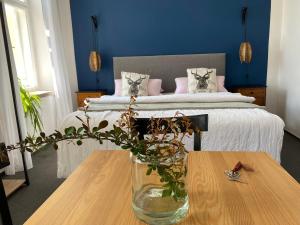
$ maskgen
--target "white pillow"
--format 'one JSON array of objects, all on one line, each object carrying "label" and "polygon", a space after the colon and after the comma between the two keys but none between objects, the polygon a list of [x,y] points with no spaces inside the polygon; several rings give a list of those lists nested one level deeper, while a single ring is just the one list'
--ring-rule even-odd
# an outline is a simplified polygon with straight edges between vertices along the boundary
[{"label": "white pillow", "polygon": [[148,94],[148,87],[149,75],[135,73],[127,72],[121,72],[122,82],[122,96],[147,96]]},{"label": "white pillow", "polygon": [[188,92],[190,93],[209,92],[217,92],[217,84],[216,73],[216,69],[200,68],[190,68],[192,69],[187,69],[188,77]]}]

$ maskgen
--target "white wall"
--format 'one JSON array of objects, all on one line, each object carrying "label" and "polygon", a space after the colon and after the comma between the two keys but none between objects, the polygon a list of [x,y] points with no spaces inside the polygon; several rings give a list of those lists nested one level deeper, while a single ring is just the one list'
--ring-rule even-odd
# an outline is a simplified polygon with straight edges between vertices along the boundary
[{"label": "white wall", "polygon": [[282,17],[283,9],[282,10],[283,4],[283,0],[272,0],[271,13],[270,29],[269,48],[268,64],[267,87],[268,85],[267,91],[267,95],[266,104],[269,111],[275,114],[279,115],[278,106],[278,92],[279,68],[281,56],[281,50],[280,46],[281,42]]},{"label": "white wall", "polygon": [[270,59],[269,63],[268,80],[268,86],[270,87],[267,98],[267,106],[269,110],[277,114],[283,118],[286,124],[286,130],[299,137],[300,137],[300,58],[300,22],[299,18],[300,12],[300,0],[272,0],[271,26],[269,55]]}]

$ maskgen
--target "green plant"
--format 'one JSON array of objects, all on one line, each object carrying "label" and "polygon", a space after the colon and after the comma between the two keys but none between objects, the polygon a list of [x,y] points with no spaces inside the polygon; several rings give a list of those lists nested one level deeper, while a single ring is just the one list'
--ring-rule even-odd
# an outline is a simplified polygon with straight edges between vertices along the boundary
[{"label": "green plant", "polygon": [[[85,119],[78,117],[76,118],[82,122],[81,126],[77,128],[73,126],[67,128],[62,132],[56,130],[53,134],[47,136],[42,131],[38,137],[27,136],[25,140],[15,145],[11,145],[2,147],[1,152],[8,151],[17,149],[32,152],[44,145],[51,144],[57,151],[58,147],[57,143],[63,141],[76,142],[77,145],[82,145],[84,139],[96,139],[101,145],[104,140],[108,140],[121,147],[125,150],[129,150],[142,161],[149,162],[148,167],[147,176],[156,171],[165,187],[163,193],[163,197],[171,196],[176,200],[183,198],[186,196],[183,180],[186,174],[186,169],[183,165],[183,160],[180,164],[166,165],[162,159],[169,159],[179,154],[184,154],[187,152],[182,141],[185,136],[190,135],[195,131],[198,132],[198,129],[194,130],[188,117],[180,114],[180,122],[184,127],[186,131],[182,131],[178,125],[178,112],[172,118],[164,119],[151,119],[151,123],[149,127],[150,135],[148,138],[140,140],[138,134],[134,126],[137,114],[133,107],[136,99],[132,96],[130,105],[127,111],[122,114],[117,125],[114,124],[111,130],[106,131],[102,130],[108,126],[108,120],[101,121],[96,127],[91,127],[90,123],[90,119],[87,113],[85,113]],[[172,138],[168,134],[168,130],[172,130]]]},{"label": "green plant", "polygon": [[19,80],[20,94],[21,98],[24,112],[26,118],[29,118],[33,127],[34,131],[34,135],[37,131],[40,132],[41,132],[43,127],[43,122],[42,124],[40,113],[39,111],[41,102],[39,96],[30,94],[30,92],[26,90]]}]

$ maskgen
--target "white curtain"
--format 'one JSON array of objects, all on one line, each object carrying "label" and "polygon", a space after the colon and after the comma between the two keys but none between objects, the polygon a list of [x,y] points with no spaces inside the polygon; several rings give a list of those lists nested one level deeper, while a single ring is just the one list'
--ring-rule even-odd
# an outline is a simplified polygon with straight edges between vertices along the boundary
[{"label": "white curtain", "polygon": [[57,125],[59,125],[65,116],[72,112],[72,97],[70,85],[70,72],[67,64],[67,60],[66,47],[64,43],[64,39],[62,34],[63,28],[60,19],[58,3],[59,0],[42,0],[43,14],[46,28],[49,30],[49,43],[51,50],[51,55],[54,72],[53,71],[54,89],[56,102],[57,121]]},{"label": "white curtain", "polygon": [[[17,121],[14,109],[13,96],[10,82],[9,73],[6,55],[3,36],[3,31],[0,25],[0,125],[1,135],[0,140],[5,142],[6,145],[12,144],[16,144],[19,140],[18,136]],[[19,122],[21,127],[22,137],[26,136],[26,129],[24,113],[23,113],[19,91],[18,83],[13,58],[11,58],[12,66],[14,77],[14,86],[16,87],[17,107]],[[23,166],[22,159],[20,151],[16,150],[8,153],[11,165],[4,169],[8,175],[12,175],[18,172],[23,170]],[[25,157],[28,169],[32,168],[32,162],[30,153],[26,152]]]}]

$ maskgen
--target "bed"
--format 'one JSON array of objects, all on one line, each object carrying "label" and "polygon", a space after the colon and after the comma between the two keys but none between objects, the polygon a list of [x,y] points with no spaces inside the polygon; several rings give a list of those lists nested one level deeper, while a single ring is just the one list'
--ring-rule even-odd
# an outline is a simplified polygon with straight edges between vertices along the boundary
[{"label": "bed", "polygon": [[[279,117],[268,112],[262,107],[252,104],[254,98],[241,95],[237,93],[221,92],[217,93],[183,94],[164,94],[160,96],[152,96],[138,97],[136,110],[138,111],[140,117],[166,117],[173,116],[178,111],[186,115],[208,114],[209,119],[208,132],[203,133],[202,138],[202,151],[264,151],[270,154],[276,160],[280,163],[280,156],[284,132],[284,123]],[[174,78],[179,77],[186,76],[186,69],[199,67],[216,68],[218,75],[225,75],[226,55],[222,53],[219,54],[205,54],[158,56],[118,57],[114,57],[114,75],[115,79],[119,79],[122,71],[150,74],[152,78],[159,78],[163,80],[162,87],[166,93],[174,92],[175,88]],[[59,178],[66,178],[93,150],[112,150],[120,148],[109,142],[104,142],[101,146],[98,142],[91,140],[86,140],[82,146],[78,146],[67,143],[61,143],[57,152],[58,168],[57,174]],[[127,108],[130,97],[104,96],[99,99],[89,99],[90,106],[88,114],[92,124],[96,125],[102,120],[109,120],[108,130],[117,121],[121,113]],[[79,110],[67,116],[62,124],[62,129],[68,126],[79,126],[80,122],[75,116],[84,117],[84,112]],[[187,150],[191,149],[193,137],[186,141]]]}]

